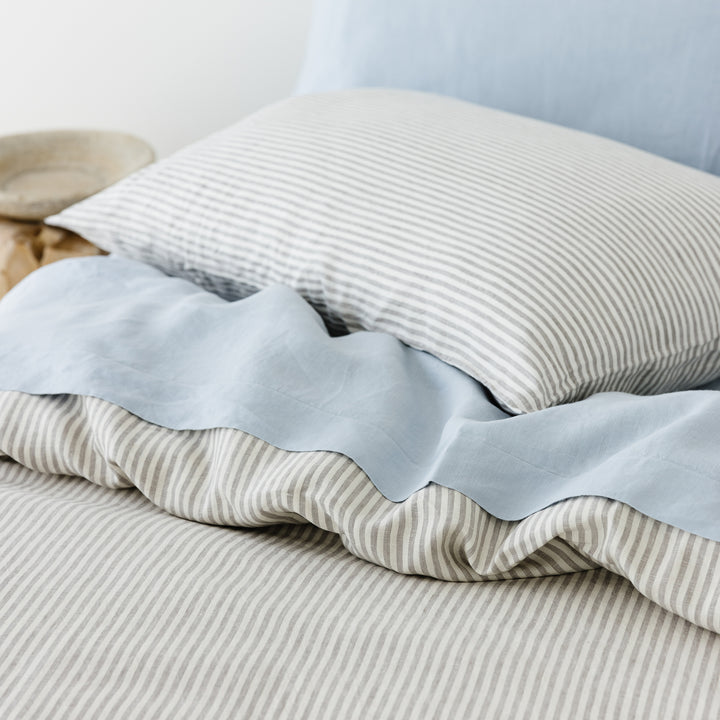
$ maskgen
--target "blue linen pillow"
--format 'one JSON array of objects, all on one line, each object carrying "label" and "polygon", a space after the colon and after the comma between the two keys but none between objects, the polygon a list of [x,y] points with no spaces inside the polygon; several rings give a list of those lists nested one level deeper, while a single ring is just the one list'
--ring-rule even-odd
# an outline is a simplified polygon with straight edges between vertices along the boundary
[{"label": "blue linen pillow", "polygon": [[720,175],[720,3],[716,0],[519,0],[492,3],[486,0],[317,0],[305,64],[296,90],[300,94],[369,86],[415,89],[444,94],[605,136],[710,172]]}]

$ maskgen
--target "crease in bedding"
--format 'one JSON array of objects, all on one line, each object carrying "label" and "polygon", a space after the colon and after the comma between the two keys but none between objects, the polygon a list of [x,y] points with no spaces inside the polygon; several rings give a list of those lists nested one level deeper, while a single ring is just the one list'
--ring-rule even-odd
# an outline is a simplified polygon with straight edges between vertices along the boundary
[{"label": "crease in bedding", "polygon": [[651,519],[619,502],[596,497],[580,497],[555,504],[520,522],[500,521],[460,492],[431,483],[398,504],[385,498],[357,465],[339,453],[284,451],[237,429],[179,431],[155,426],[110,403],[95,398],[69,395],[37,396],[14,392],[0,392],[0,452],[28,468],[53,476],[83,477],[102,487],[116,489],[136,488],[156,506],[180,518],[227,527],[262,527],[278,524],[310,524],[338,535],[347,549],[358,557],[397,572],[457,582],[527,579],[589,571],[601,567],[628,579],[640,593],[671,612],[703,628],[720,632],[720,574],[701,570],[720,565],[720,544]]},{"label": "crease in bedding", "polygon": [[658,521],[714,541],[720,541],[720,460],[716,448],[720,430],[720,395],[713,384],[699,390],[647,397],[603,392],[586,400],[513,418],[492,404],[482,387],[460,371],[421,351],[413,350],[386,334],[362,332],[331,339],[317,313],[289,287],[275,286],[231,303],[142,263],[111,257],[63,261],[31,274],[0,302],[0,390],[42,395],[92,396],[121,407],[140,418],[173,431],[238,429],[284,451],[330,451],[352,458],[387,500],[401,503],[432,483],[458,491],[500,520],[514,522],[570,497],[595,496],[617,500]]}]

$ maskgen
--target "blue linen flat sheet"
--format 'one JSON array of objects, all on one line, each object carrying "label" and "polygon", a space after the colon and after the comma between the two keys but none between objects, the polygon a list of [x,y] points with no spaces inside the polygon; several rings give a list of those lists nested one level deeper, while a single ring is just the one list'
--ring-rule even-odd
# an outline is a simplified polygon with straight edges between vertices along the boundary
[{"label": "blue linen flat sheet", "polygon": [[648,397],[603,392],[584,401],[512,418],[492,404],[482,386],[458,370],[385,334],[362,332],[331,339],[315,311],[291,289],[276,285],[242,300],[231,303],[139,262],[110,257],[62,261],[33,273],[0,302],[0,389],[39,394],[77,394],[94,396],[116,404],[153,423],[173,429],[238,428],[288,451],[332,450],[353,458],[386,497],[399,502],[431,482],[457,489],[500,518],[516,521],[561,499],[582,495],[599,495],[623,501],[651,517],[720,542],[720,394],[712,384],[704,389]]}]

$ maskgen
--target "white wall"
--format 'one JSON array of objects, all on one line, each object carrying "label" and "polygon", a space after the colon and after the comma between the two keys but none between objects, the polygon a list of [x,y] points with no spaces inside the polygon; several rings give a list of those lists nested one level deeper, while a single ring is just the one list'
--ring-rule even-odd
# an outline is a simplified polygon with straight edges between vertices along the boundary
[{"label": "white wall", "polygon": [[134,133],[149,141],[161,156],[226,125],[264,105],[290,94],[299,70],[311,9],[311,0],[0,0],[0,134],[64,127],[116,129]]}]

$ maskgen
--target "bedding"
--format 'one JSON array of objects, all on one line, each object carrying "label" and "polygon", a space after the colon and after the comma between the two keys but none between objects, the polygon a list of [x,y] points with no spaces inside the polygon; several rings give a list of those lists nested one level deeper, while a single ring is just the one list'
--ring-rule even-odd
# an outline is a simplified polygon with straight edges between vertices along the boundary
[{"label": "bedding", "polygon": [[[246,530],[190,522],[163,512],[134,489],[113,490],[76,477],[35,472],[9,461],[0,461],[0,503],[6,520],[0,524],[0,714],[8,720],[77,719],[110,717],[171,719],[300,718],[359,718],[528,720],[714,718],[720,714],[720,635],[687,622],[641,596],[626,579],[600,568],[549,577],[453,583],[392,572],[350,555],[337,535],[309,525],[282,525]],[[702,578],[709,567],[694,556]]]},{"label": "bedding", "polygon": [[388,499],[401,502],[432,482],[457,490],[500,519],[518,520],[570,496],[595,495],[622,500],[648,516],[720,542],[720,466],[716,442],[720,431],[720,392],[712,389],[645,397],[613,392],[527,416],[511,417],[492,405],[482,387],[460,371],[385,334],[364,332],[331,339],[317,314],[299,296],[284,286],[271,287],[239,302],[227,302],[190,283],[134,261],[117,258],[89,258],[52,265],[23,280],[0,304],[0,389],[31,393],[88,395],[110,401],[157,425],[179,430],[225,427],[242,430],[278,447],[294,451],[332,450],[353,459]]},{"label": "bedding", "polygon": [[300,98],[274,107],[53,218],[122,257],[63,261],[33,273],[0,300],[0,716],[4,718],[374,718],[703,719],[720,717],[720,489],[716,443],[720,420],[718,365],[720,190],[716,178],[598,138],[425,94],[362,91]]},{"label": "bedding", "polygon": [[273,106],[49,219],[49,223],[73,230],[106,250],[141,260],[234,299],[277,282],[297,290],[336,328],[382,331],[454,365],[481,382],[505,411],[528,413],[607,391],[653,394],[698,386],[720,374],[720,178],[598,137],[434,95],[400,91],[360,90],[295,98]]},{"label": "bedding", "polygon": [[[286,452],[243,432],[226,428],[196,431],[175,431],[153,425],[108,402],[85,396],[38,396],[2,391],[0,401],[0,452],[29,468],[56,475],[83,477],[110,489],[138,488],[153,504],[181,518],[227,527],[260,527],[281,523],[309,523],[338,535],[352,554],[398,572],[428,576],[448,581],[480,581],[548,576],[605,568],[627,578],[645,597],[697,625],[720,633],[720,542],[705,539],[653,520],[623,504],[598,497],[582,497],[560,502],[518,523],[499,520],[461,493],[438,485],[428,485],[400,504],[385,499],[361,469],[346,456],[325,452]],[[699,559],[710,572],[697,572]]]},{"label": "bedding", "polygon": [[297,87],[298,93],[315,93],[359,87],[391,87],[436,92],[609,137],[700,169],[720,175],[720,6],[713,0],[608,0],[591,3],[568,0],[539,0],[501,3],[482,0],[317,0],[304,65]]},{"label": "bedding", "polygon": [[[109,401],[76,393],[39,394],[1,389],[0,398],[0,715],[4,718],[309,718],[550,718],[715,718],[720,710],[717,680],[720,670],[720,543],[651,518],[618,501],[585,496],[560,501],[520,521],[499,520],[460,491],[430,482],[399,503],[388,500],[355,462],[341,453],[287,451],[235,428],[172,429],[147,421]],[[114,379],[127,341],[142,367],[155,352],[165,357],[160,378],[183,385],[183,376],[171,377],[169,336],[183,337],[189,358],[194,334],[207,340],[208,323],[188,322],[188,310],[216,308],[224,318],[225,345],[215,344],[207,355],[236,357],[243,378],[242,353],[233,354],[230,339],[251,344],[230,315],[263,301],[273,289],[232,304],[136,262],[111,257],[63,261],[31,274],[0,302],[0,373],[9,370],[13,354],[47,330],[50,348],[82,313],[82,331],[27,362],[28,378],[71,378],[80,355],[94,379]],[[371,333],[330,339],[316,316],[297,298],[307,324],[331,343],[355,342]],[[528,423],[562,407],[501,421]],[[162,287],[162,309],[150,302],[149,286]],[[689,450],[700,447],[699,425],[688,433]],[[279,321],[269,328],[295,349]],[[707,399],[717,394],[708,390],[677,395]],[[292,293],[283,287],[283,303],[292,307]],[[700,402],[695,413],[701,420],[708,405]],[[12,339],[12,323],[26,331]],[[166,286],[179,291],[170,303]]]}]

